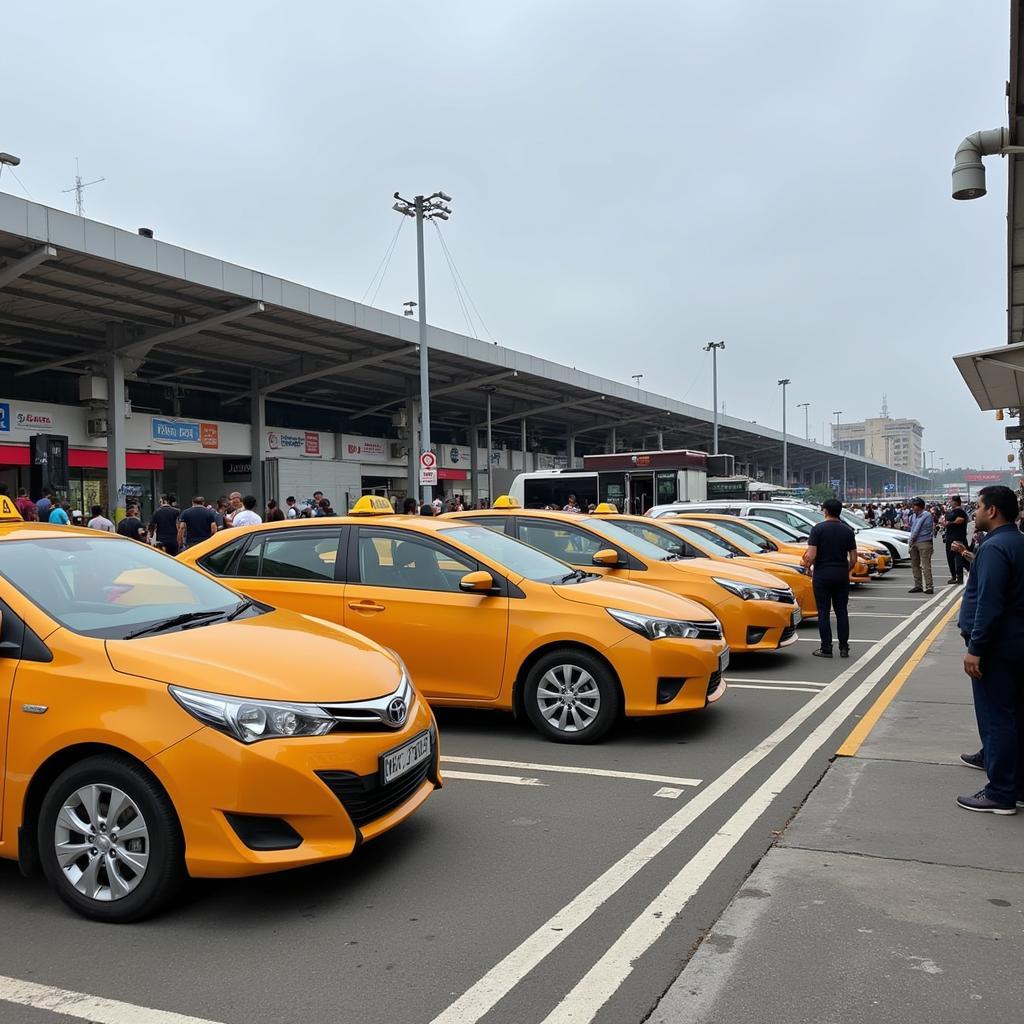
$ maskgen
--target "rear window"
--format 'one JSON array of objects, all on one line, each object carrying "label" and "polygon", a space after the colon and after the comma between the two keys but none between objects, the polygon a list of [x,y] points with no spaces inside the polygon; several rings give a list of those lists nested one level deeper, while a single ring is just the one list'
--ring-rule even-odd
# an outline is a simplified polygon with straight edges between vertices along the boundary
[{"label": "rear window", "polygon": [[234,559],[246,542],[247,537],[243,537],[217,549],[198,560],[198,564],[211,574],[218,575],[223,575],[227,574]]}]

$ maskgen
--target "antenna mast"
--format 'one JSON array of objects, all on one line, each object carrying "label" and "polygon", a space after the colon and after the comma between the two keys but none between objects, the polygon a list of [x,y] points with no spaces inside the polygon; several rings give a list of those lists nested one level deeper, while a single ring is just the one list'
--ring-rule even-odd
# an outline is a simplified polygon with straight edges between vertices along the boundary
[{"label": "antenna mast", "polygon": [[882,401],[881,416],[884,420],[889,418],[889,411],[887,401],[887,395],[883,392]]},{"label": "antenna mast", "polygon": [[65,194],[75,192],[75,209],[76,215],[80,217],[84,216],[83,192],[85,188],[105,180],[105,178],[101,177],[88,182],[83,182],[80,172],[79,159],[80,158],[76,157],[76,168],[75,185],[69,189],[62,190]]}]

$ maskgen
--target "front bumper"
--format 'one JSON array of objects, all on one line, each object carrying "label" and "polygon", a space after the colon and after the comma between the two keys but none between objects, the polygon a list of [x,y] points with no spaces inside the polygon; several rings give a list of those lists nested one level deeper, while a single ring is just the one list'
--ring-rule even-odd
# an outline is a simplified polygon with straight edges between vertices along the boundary
[{"label": "front bumper", "polygon": [[802,614],[799,604],[768,601],[741,601],[741,608],[717,611],[730,649],[735,653],[745,653],[757,651],[771,651],[788,646],[797,641],[794,613]]},{"label": "front bumper", "polygon": [[[349,855],[361,843],[389,830],[416,811],[441,784],[436,724],[426,702],[418,695],[406,725],[395,731],[336,732],[326,736],[267,740],[247,746],[213,729],[204,727],[147,762],[170,794],[184,833],[186,867],[193,877],[240,877],[308,865]],[[357,826],[342,800],[316,772],[366,779],[377,775],[380,755],[427,730],[432,730],[432,756],[420,783],[413,788],[405,785],[398,802],[381,800],[381,815]],[[250,817],[281,820],[302,839],[291,849],[252,849],[240,837],[227,815],[234,819]]]},{"label": "front bumper", "polygon": [[[649,640],[636,634],[632,634],[603,652],[617,674],[622,687],[625,703],[624,713],[628,716],[649,716],[699,710],[721,698],[726,687],[721,675],[720,659],[725,649],[724,641],[668,639]],[[662,697],[669,693],[672,699],[659,701],[659,685]]]}]

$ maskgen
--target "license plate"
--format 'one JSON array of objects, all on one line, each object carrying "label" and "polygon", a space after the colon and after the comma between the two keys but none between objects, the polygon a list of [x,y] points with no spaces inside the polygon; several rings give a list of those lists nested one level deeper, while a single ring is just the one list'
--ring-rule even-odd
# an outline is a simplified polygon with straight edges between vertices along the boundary
[{"label": "license plate", "polygon": [[720,673],[723,673],[728,668],[730,660],[730,649],[727,648],[720,654],[718,668]]},{"label": "license plate", "polygon": [[801,610],[797,607],[792,614],[792,620],[791,624],[794,626],[798,625],[802,620],[802,614]]},{"label": "license plate", "polygon": [[386,752],[380,756],[381,774],[382,781],[385,785],[407,773],[431,756],[431,739],[429,730],[422,733],[401,746]]}]

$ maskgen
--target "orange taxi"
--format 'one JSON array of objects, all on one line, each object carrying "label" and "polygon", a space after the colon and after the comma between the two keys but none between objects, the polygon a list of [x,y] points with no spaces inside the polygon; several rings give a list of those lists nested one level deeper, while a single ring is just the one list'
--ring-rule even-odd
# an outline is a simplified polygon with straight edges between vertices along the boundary
[{"label": "orange taxi", "polygon": [[[362,842],[390,830],[418,809],[441,783],[435,721],[394,652],[339,626],[255,602],[143,543],[94,530],[24,522],[8,498],[0,496],[0,856],[18,860],[25,872],[39,867],[62,900],[78,912],[101,921],[126,922],[150,915],[173,898],[185,876],[236,878],[348,856]],[[297,671],[296,666],[322,666],[317,672]]]},{"label": "orange taxi", "polygon": [[[449,513],[444,520],[476,523],[526,543],[566,563],[603,574],[606,578],[637,581],[699,602],[720,620],[731,651],[770,651],[796,643],[796,627],[802,616],[792,589],[774,575],[741,565],[724,566],[704,558],[685,559],[652,543],[626,528],[626,522],[612,522],[610,516],[525,509],[513,498],[502,495],[490,510]],[[650,526],[653,521],[642,517],[626,517]]]},{"label": "orange taxi", "polygon": [[522,711],[545,738],[577,744],[601,739],[621,716],[645,716],[701,709],[722,697],[728,651],[718,619],[705,607],[672,594],[618,580],[603,579],[593,570],[574,567],[482,526],[450,518],[396,515],[385,498],[364,496],[348,516],[274,523],[226,530],[183,553],[181,559],[257,599],[351,627],[401,654],[424,693],[435,704]]}]

